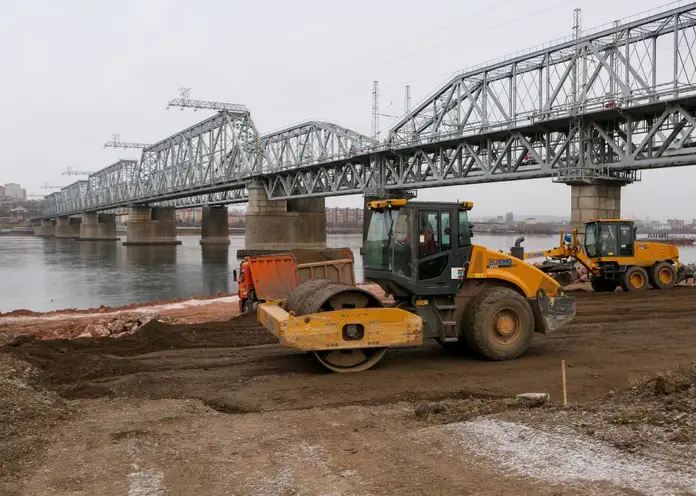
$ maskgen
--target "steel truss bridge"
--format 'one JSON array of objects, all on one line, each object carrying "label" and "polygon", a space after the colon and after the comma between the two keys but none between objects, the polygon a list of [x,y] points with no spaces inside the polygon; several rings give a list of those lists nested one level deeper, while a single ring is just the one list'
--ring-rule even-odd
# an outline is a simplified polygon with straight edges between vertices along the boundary
[{"label": "steel truss bridge", "polygon": [[110,211],[131,205],[145,204],[177,207],[226,204],[247,201],[247,183],[261,181],[270,200],[357,194],[379,194],[421,188],[550,177],[565,183],[592,179],[631,182],[645,169],[696,164],[696,142],[693,135],[696,124],[696,3],[679,2],[626,20],[461,72],[442,85],[393,126],[386,140],[379,142],[357,132],[327,122],[309,121],[260,136],[246,107],[226,110],[144,149],[140,161],[122,160],[46,197],[44,216],[75,215],[85,211]]}]

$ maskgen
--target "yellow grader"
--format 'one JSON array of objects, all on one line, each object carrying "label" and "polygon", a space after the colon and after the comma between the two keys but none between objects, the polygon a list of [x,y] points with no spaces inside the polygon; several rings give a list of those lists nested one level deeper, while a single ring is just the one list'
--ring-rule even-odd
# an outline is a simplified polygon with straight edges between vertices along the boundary
[{"label": "yellow grader", "polygon": [[[547,334],[570,322],[575,317],[575,299],[563,293],[560,285],[551,277],[520,258],[473,244],[468,212],[474,205],[470,202],[456,203],[414,202],[404,199],[388,199],[368,203],[369,226],[364,245],[364,278],[381,286],[387,296],[392,295],[395,302],[387,306],[374,294],[355,285],[349,276],[350,285],[345,283],[345,255],[317,252],[317,260],[309,260],[304,251],[301,272],[291,276],[295,282],[284,299],[259,298],[256,308],[258,321],[275,335],[284,346],[311,353],[322,366],[333,372],[353,372],[367,370],[379,362],[388,348],[420,346],[426,338],[432,338],[445,347],[466,347],[487,360],[507,360],[517,358],[527,350],[534,333]],[[307,271],[320,267],[324,276],[308,278]],[[330,271],[331,258],[341,261],[342,269]]]}]

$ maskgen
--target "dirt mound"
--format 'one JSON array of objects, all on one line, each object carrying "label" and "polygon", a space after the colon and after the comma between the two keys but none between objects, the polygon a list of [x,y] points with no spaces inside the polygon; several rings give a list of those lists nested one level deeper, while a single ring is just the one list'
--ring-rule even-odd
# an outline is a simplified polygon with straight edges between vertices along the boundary
[{"label": "dirt mound", "polygon": [[157,321],[151,321],[133,334],[118,338],[106,337],[73,339],[40,340],[30,336],[22,336],[0,348],[0,352],[8,353],[41,369],[41,379],[50,385],[68,384],[83,380],[147,371],[149,367],[141,362],[128,358],[158,351],[191,348],[216,348],[249,346],[275,343],[277,339],[257,323],[255,313],[241,315],[224,322],[214,322],[190,325],[172,325]]},{"label": "dirt mound", "polygon": [[0,441],[0,480],[7,480],[21,468],[26,469],[30,464],[27,459],[45,444],[44,434],[62,420],[66,419],[69,409],[65,403],[56,393],[43,389],[37,382],[40,372],[28,364],[6,354],[0,354]]}]

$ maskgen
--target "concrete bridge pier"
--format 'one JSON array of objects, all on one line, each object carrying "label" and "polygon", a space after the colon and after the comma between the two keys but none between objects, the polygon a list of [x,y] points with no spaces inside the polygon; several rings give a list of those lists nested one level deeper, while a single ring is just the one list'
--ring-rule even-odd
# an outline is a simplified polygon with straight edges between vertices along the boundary
[{"label": "concrete bridge pier", "polygon": [[81,219],[75,217],[63,216],[56,219],[55,234],[55,239],[79,239],[80,233]]},{"label": "concrete bridge pier", "polygon": [[82,215],[82,221],[80,227],[80,240],[85,241],[118,240],[116,233],[116,216],[113,214],[100,214],[96,212],[84,212]]},{"label": "concrete bridge pier", "polygon": [[122,245],[177,245],[182,243],[176,238],[176,226],[175,209],[172,207],[156,207],[138,206],[128,208],[128,219],[126,225],[126,240]]},{"label": "concrete bridge pier", "polygon": [[578,233],[584,233],[584,222],[592,218],[620,218],[621,214],[621,189],[626,183],[611,181],[595,181],[593,182],[578,184],[570,184],[571,188],[571,229],[578,229]]},{"label": "concrete bridge pier", "polygon": [[40,219],[40,225],[35,227],[34,234],[38,237],[55,237],[55,226],[53,220],[49,219]]},{"label": "concrete bridge pier", "polygon": [[215,206],[213,207],[203,207],[202,212],[202,224],[200,245],[230,245],[228,221],[228,211],[226,206]]},{"label": "concrete bridge pier", "polygon": [[326,223],[325,198],[316,198],[289,200],[269,200],[263,186],[260,182],[255,182],[248,185],[249,199],[246,217],[245,244],[245,251],[258,250],[318,249],[326,248]]}]

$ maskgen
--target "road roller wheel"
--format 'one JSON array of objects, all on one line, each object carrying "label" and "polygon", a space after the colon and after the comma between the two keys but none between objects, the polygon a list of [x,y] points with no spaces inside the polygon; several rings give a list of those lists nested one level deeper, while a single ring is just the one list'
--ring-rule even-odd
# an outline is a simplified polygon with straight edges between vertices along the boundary
[{"label": "road roller wheel", "polygon": [[528,347],[532,339],[534,324],[534,315],[527,300],[514,290],[504,287],[492,287],[485,290],[470,302],[470,307],[468,313],[468,325],[464,334],[466,341],[474,352],[487,359],[496,361],[513,359],[522,355]]},{"label": "road roller wheel", "polygon": [[387,348],[357,348],[355,349],[333,350],[325,350],[313,352],[314,358],[324,367],[334,372],[358,372],[366,370],[372,367],[383,358],[386,352]]},{"label": "road roller wheel", "polygon": [[[297,286],[288,297],[286,304],[286,310],[297,316],[344,309],[384,307],[383,303],[372,293],[357,287],[331,281],[327,279],[318,278],[306,281]],[[386,354],[386,347],[373,348],[336,349],[315,351],[311,353],[319,364],[333,372],[357,372],[366,370],[374,366]]]}]

